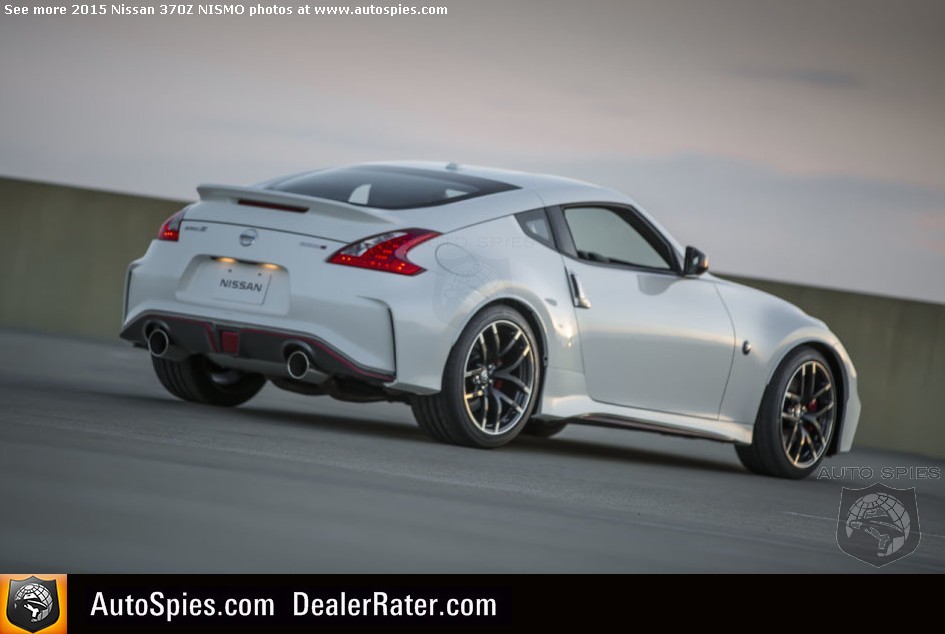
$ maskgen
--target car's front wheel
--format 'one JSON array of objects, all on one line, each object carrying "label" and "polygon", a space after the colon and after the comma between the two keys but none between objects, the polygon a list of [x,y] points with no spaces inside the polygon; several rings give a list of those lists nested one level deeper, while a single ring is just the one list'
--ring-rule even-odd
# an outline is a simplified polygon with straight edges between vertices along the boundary
[{"label": "car's front wheel", "polygon": [[779,477],[796,479],[808,476],[825,457],[835,432],[837,417],[837,394],[836,383],[829,364],[822,354],[810,347],[805,346],[795,350],[782,361],[767,388],[756,421],[751,445],[736,445],[736,451],[743,465],[752,472]]},{"label": "car's front wheel", "polygon": [[435,395],[415,397],[412,404],[414,414],[421,428],[436,440],[447,443],[480,448],[494,448],[506,444],[520,433],[534,410],[541,377],[541,366],[535,336],[527,321],[518,311],[506,306],[493,306],[478,314],[466,327],[451,351],[446,363],[441,391]]},{"label": "car's front wheel", "polygon": [[152,356],[153,367],[160,382],[171,394],[181,399],[192,402],[228,407],[240,405],[256,395],[266,383],[265,376],[220,367],[201,356],[195,354],[180,361],[176,361]]}]

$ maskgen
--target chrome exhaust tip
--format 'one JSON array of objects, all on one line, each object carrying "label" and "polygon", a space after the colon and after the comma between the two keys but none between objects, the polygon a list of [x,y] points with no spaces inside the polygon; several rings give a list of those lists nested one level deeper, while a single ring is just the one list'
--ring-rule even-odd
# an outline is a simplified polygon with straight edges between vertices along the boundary
[{"label": "chrome exhaust tip", "polygon": [[305,378],[311,367],[311,362],[307,354],[301,350],[296,350],[289,355],[286,363],[287,371],[290,377],[297,380],[301,380]]},{"label": "chrome exhaust tip", "polygon": [[147,342],[147,346],[149,351],[152,356],[160,358],[166,354],[170,348],[170,340],[168,335],[162,328],[155,328],[148,337]]}]

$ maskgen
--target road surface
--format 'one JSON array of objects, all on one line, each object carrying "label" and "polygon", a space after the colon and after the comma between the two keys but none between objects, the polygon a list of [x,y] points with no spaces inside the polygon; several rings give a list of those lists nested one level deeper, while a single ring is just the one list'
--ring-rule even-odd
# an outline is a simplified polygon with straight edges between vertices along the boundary
[{"label": "road surface", "polygon": [[[120,345],[0,330],[0,569],[78,572],[400,572],[875,571],[838,550],[835,537],[840,488],[870,485],[847,468],[843,478],[791,482],[749,475],[739,466],[731,445],[588,427],[571,427],[554,439],[521,438],[503,450],[483,451],[440,445],[426,438],[416,426],[407,407],[397,404],[353,405],[287,393],[270,386],[242,408],[228,410],[183,403],[166,394],[153,375],[146,352]],[[945,572],[945,480],[887,480],[892,487],[917,487],[923,540],[915,553],[882,569],[889,572]],[[858,448],[826,463],[838,476],[843,467],[945,467],[945,461]]]}]

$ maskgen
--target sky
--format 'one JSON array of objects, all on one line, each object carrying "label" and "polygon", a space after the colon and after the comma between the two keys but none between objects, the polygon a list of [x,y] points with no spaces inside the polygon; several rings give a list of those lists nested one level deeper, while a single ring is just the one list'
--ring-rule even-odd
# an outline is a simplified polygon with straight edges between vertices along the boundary
[{"label": "sky", "polygon": [[[247,183],[318,167],[387,159],[424,159],[549,172],[607,185],[627,193],[683,242],[703,249],[720,272],[945,303],[945,36],[945,3],[935,0],[668,0],[643,2],[591,0],[416,0],[449,8],[445,16],[22,16],[0,15],[0,175],[191,200],[199,182]],[[262,2],[297,7],[299,2]]]}]

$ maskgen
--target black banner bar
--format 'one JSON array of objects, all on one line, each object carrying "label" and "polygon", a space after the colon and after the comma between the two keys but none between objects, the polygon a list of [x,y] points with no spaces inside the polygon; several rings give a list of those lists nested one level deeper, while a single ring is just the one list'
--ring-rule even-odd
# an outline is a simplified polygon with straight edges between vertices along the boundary
[{"label": "black banner bar", "polygon": [[407,626],[481,625],[497,626],[513,624],[517,594],[527,606],[522,587],[510,583],[511,577],[388,576],[270,575],[69,575],[69,630],[76,632],[169,630],[183,626],[192,628],[303,629],[326,625]]}]

